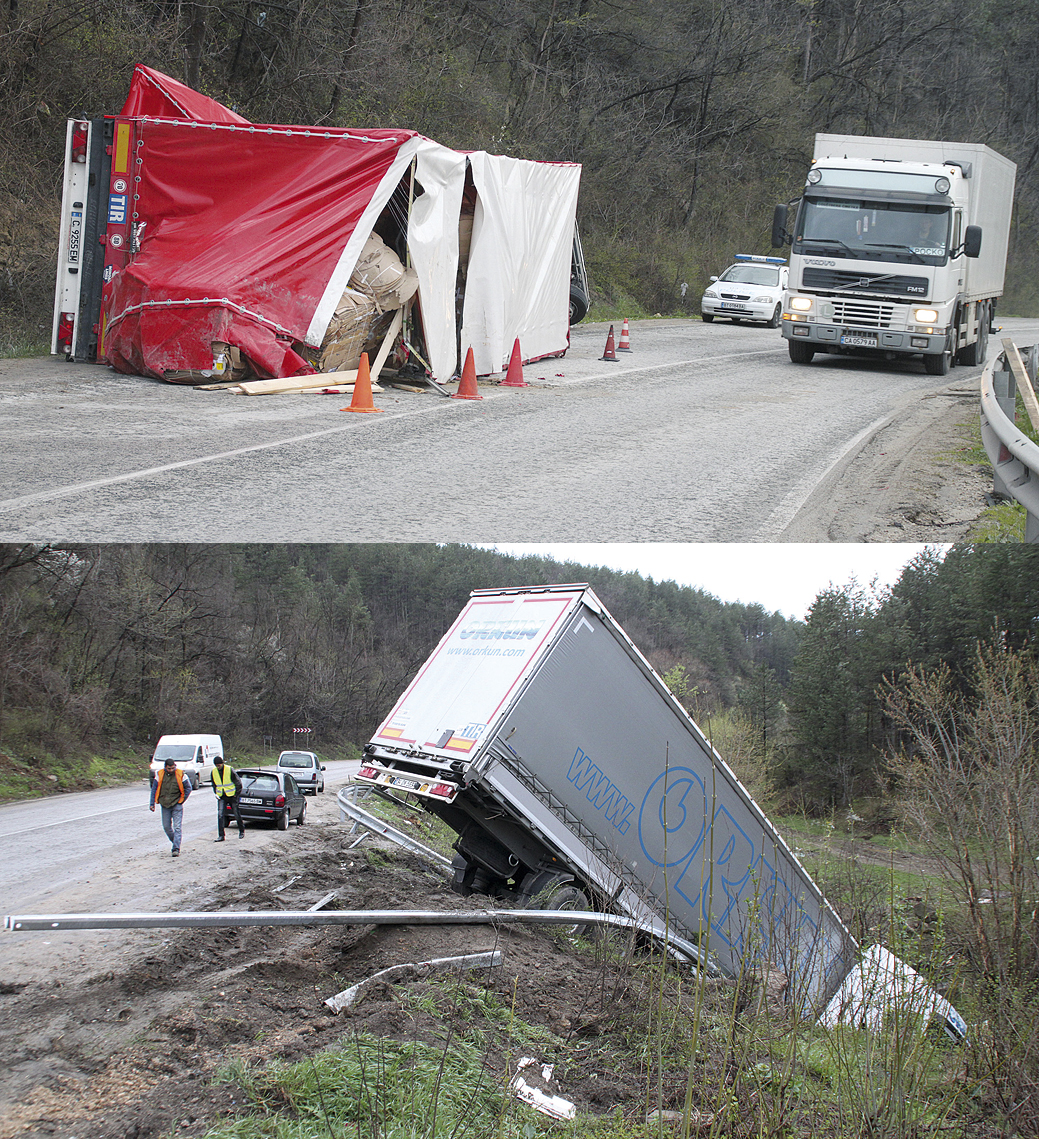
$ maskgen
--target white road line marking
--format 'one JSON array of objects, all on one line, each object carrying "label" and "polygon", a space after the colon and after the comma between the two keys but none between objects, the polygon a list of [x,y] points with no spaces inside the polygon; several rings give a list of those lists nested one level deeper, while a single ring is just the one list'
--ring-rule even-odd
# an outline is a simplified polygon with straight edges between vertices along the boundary
[{"label": "white road line marking", "polygon": [[[85,493],[98,489],[147,478],[169,472],[306,442],[350,431],[359,425],[351,422],[338,426],[283,439],[248,446],[76,484],[0,501],[0,513],[10,512],[32,505]],[[671,361],[640,367],[630,367],[577,378],[548,386],[570,386],[602,379],[613,378],[668,368],[678,368],[733,359],[776,354],[776,349],[749,353],[743,352],[687,360]],[[401,412],[391,412],[379,417],[376,422],[384,423],[430,413],[442,405],[438,402],[427,407]],[[490,391],[484,398],[502,398],[506,393]],[[460,405],[452,405],[456,411],[463,406],[475,406],[469,401],[460,401]]]}]

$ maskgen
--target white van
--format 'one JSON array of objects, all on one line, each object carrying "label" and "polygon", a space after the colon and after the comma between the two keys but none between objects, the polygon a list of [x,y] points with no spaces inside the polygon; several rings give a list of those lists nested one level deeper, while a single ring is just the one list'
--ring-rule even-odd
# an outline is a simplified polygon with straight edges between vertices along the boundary
[{"label": "white van", "polygon": [[214,763],[217,757],[223,758],[223,748],[221,736],[193,734],[189,735],[164,735],[160,737],[150,764],[151,779],[162,768],[166,759],[172,757],[178,766],[189,778],[193,789],[197,789],[201,782],[211,782]]}]

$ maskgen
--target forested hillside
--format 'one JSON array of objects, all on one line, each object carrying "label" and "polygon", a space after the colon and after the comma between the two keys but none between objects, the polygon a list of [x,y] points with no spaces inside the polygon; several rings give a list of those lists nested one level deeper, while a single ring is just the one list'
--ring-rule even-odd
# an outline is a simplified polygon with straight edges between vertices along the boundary
[{"label": "forested hillside", "polygon": [[1039,549],[1004,545],[954,548],[944,559],[929,550],[909,564],[892,590],[876,594],[854,582],[821,591],[803,624],[754,605],[724,603],[702,591],[616,571],[457,545],[362,544],[331,546],[200,546],[0,547],[0,757],[44,753],[84,762],[92,755],[132,749],[143,756],[163,731],[217,731],[237,753],[291,745],[294,728],[311,728],[310,742],[321,752],[363,745],[465,603],[472,589],[587,581],[740,773],[812,813],[825,813],[886,789],[886,757],[903,742],[899,696],[916,671],[948,670],[950,692],[970,690],[981,646],[1033,658],[1039,621]]},{"label": "forested hillside", "polygon": [[[65,118],[113,113],[121,107],[135,62],[154,66],[231,105],[252,121],[413,128],[451,146],[584,164],[579,211],[596,299],[621,307],[625,314],[695,312],[701,287],[737,250],[766,252],[773,204],[797,195],[816,131],[983,141],[1019,163],[1018,190],[1004,315],[1039,312],[1039,91],[1034,78],[1039,9],[1031,0],[997,0],[978,6],[939,0],[923,7],[889,0],[750,0],[746,3],[574,0],[289,0],[275,5],[239,0],[4,0],[0,20],[0,351],[45,342],[49,335]],[[234,155],[228,154],[227,177],[234,178]]]},{"label": "forested hillside", "polygon": [[0,547],[0,747],[22,754],[34,748],[73,755],[135,746],[145,751],[164,730],[218,731],[240,748],[258,747],[269,736],[277,747],[291,745],[293,728],[308,727],[319,750],[364,743],[476,588],[588,581],[661,673],[679,668],[691,696],[705,709],[731,707],[756,670],[767,670],[785,683],[795,656],[799,624],[754,605],[726,604],[698,590],[649,581],[638,575],[500,554],[465,546],[363,544],[342,546],[110,546],[60,549]]}]

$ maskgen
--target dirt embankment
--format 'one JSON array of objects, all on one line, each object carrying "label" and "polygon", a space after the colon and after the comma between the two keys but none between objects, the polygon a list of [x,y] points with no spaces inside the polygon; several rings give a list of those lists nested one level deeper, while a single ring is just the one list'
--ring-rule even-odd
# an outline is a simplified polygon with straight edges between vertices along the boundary
[{"label": "dirt embankment", "polygon": [[[92,933],[89,957],[56,948],[49,933],[0,935],[19,940],[20,951],[5,953],[0,1008],[0,1139],[32,1134],[91,1139],[145,1139],[150,1136],[194,1136],[245,1109],[237,1086],[212,1083],[212,1075],[230,1062],[295,1061],[358,1033],[441,1045],[446,1027],[387,983],[375,982],[358,1005],[335,1017],[323,1001],[390,965],[497,948],[505,954],[502,966],[464,975],[467,983],[496,992],[517,1018],[542,1027],[562,1044],[567,1060],[556,1069],[563,1093],[588,1112],[645,1112],[645,1073],[635,1052],[623,1045],[653,1003],[641,989],[640,975],[577,950],[563,934],[527,928],[411,926],[297,927],[169,930]],[[461,901],[426,864],[371,840],[355,848],[347,827],[335,821],[332,795],[312,800],[307,826],[278,835],[262,851],[250,831],[242,845],[198,848],[200,862],[214,850],[241,867],[207,879],[206,896],[183,909],[306,909],[329,890],[337,890],[336,909],[456,909]],[[684,1072],[677,1072],[664,1089],[677,1106],[684,1091]],[[418,976],[407,982],[408,993],[418,996],[433,980]],[[517,1057],[490,1057],[496,1079]]]}]

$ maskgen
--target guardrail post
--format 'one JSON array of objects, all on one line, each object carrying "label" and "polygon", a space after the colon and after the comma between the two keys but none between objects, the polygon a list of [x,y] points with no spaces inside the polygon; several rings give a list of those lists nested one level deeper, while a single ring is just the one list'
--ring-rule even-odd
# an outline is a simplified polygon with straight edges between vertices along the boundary
[{"label": "guardrail post", "polygon": [[[1012,423],[1016,422],[1016,382],[1008,363],[1007,364],[1005,352],[999,355],[992,373],[993,386],[998,406]],[[993,464],[993,497],[1012,500],[1013,496],[998,471],[997,467]]]}]

